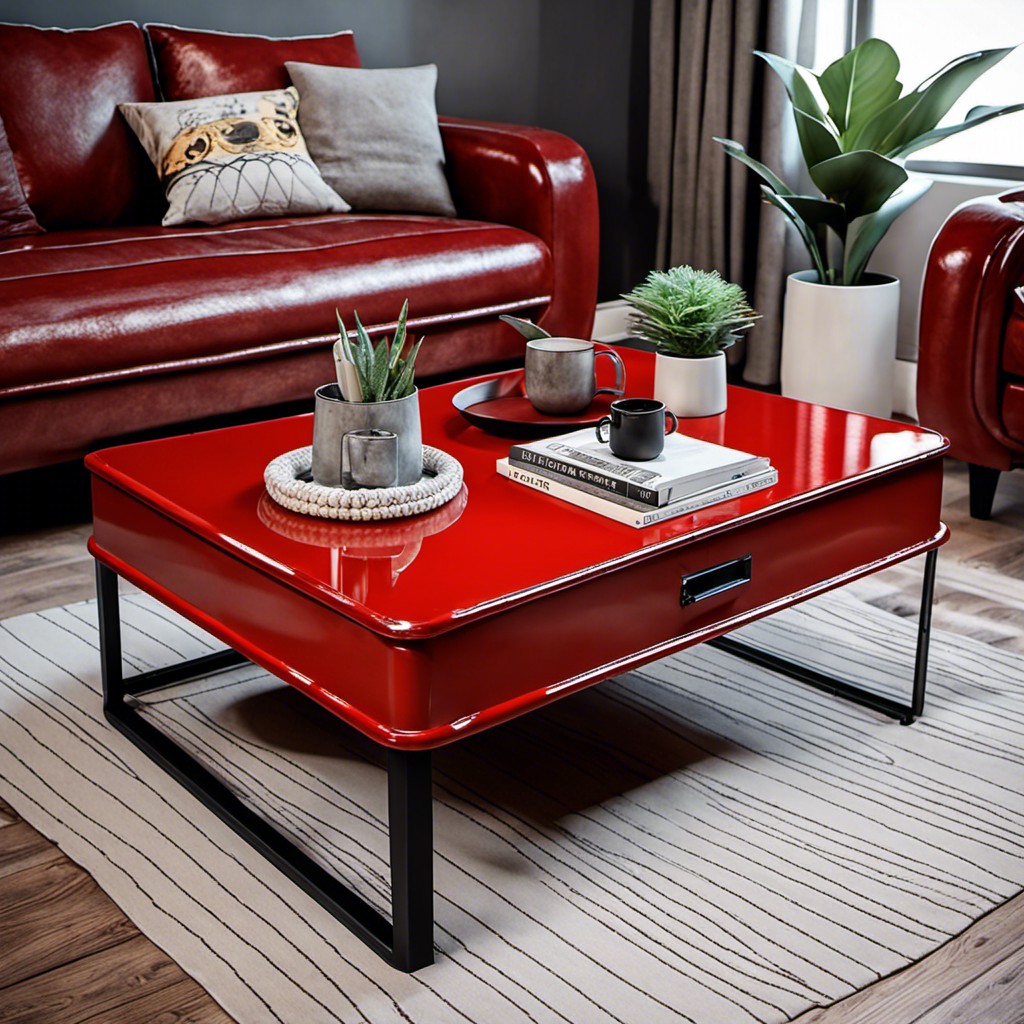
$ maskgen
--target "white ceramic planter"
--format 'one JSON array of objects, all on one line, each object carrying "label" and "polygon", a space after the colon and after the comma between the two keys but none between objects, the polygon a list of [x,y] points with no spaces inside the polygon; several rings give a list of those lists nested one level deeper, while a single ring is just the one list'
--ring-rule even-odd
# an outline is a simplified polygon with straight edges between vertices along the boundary
[{"label": "white ceramic planter", "polygon": [[886,418],[892,414],[892,390],[899,310],[899,280],[885,275],[867,274],[859,286],[836,286],[817,284],[815,271],[802,271],[787,278],[782,337],[781,368],[782,393],[786,396]]},{"label": "white ceramic planter", "polygon": [[688,357],[665,355],[659,352],[656,356],[654,386],[654,398],[660,401],[678,417],[700,417],[716,415],[725,411],[727,403],[726,360],[724,352],[702,357]]}]

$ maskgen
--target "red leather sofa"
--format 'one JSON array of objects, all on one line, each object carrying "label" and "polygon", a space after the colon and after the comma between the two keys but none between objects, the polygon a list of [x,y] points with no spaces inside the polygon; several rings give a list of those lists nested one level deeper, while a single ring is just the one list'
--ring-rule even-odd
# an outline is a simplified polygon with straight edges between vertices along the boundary
[{"label": "red leather sofa", "polygon": [[418,362],[419,376],[471,374],[477,367],[520,358],[525,341],[496,317],[503,311],[537,319],[552,333],[589,337],[596,298],[598,242],[596,190],[588,158],[572,140],[546,130],[441,118],[448,176],[459,217],[350,213],[169,228],[159,226],[165,203],[153,168],[115,107],[122,102],[178,99],[287,86],[284,60],[359,66],[352,34],[280,40],[125,23],[74,32],[0,24],[0,474],[68,460],[121,435],[309,397],[331,374],[336,307],[350,326],[355,308],[372,334],[389,333],[402,302],[408,296],[411,332],[426,337]]},{"label": "red leather sofa", "polygon": [[939,430],[949,437],[952,455],[969,463],[971,516],[981,519],[989,518],[1000,472],[1024,465],[1024,190],[1018,188],[999,195],[971,200],[955,209],[938,233],[931,248],[922,291],[918,375],[918,413],[923,425]]}]

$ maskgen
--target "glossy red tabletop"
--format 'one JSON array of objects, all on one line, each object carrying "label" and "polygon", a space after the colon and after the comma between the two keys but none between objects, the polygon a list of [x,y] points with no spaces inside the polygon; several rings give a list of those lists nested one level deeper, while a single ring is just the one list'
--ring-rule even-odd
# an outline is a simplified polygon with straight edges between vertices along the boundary
[{"label": "glossy red tabletop", "polygon": [[[714,418],[681,421],[680,431],[769,458],[780,474],[775,487],[640,530],[624,525],[501,478],[495,470],[495,459],[507,454],[512,441],[487,434],[466,422],[451,405],[452,396],[468,384],[464,381],[421,391],[423,441],[455,455],[465,468],[465,490],[453,503],[427,515],[385,523],[360,525],[333,523],[288,512],[267,498],[262,481],[265,466],[277,454],[312,443],[311,415],[108,449],[91,455],[86,462],[93,473],[233,555],[379,633],[399,639],[428,637],[641,558],[720,532],[922,460],[939,457],[947,445],[940,435],[917,427],[794,401],[742,388],[730,388],[728,412]],[[651,395],[654,358],[643,352],[621,351],[627,367],[627,395]],[[879,509],[879,515],[900,515],[900,509]],[[102,549],[102,523],[97,522],[97,541]]]}]

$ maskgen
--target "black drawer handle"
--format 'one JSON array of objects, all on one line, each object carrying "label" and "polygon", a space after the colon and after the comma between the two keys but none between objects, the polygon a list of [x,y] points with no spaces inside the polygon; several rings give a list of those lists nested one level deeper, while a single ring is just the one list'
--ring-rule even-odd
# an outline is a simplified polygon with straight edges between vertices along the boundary
[{"label": "black drawer handle", "polygon": [[752,558],[751,554],[693,573],[681,577],[680,604],[685,607],[695,602],[715,595],[737,586],[750,582]]}]

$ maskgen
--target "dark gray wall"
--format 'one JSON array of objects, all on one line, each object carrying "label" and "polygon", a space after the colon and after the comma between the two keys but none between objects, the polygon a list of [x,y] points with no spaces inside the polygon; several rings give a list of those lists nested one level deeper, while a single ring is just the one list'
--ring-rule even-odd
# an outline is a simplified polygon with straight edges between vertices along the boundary
[{"label": "dark gray wall", "polygon": [[94,26],[121,20],[161,22],[190,27],[286,36],[353,29],[363,63],[370,68],[433,62],[439,66],[438,107],[442,113],[544,126],[572,136],[588,151],[597,176],[602,218],[600,299],[612,298],[644,277],[652,257],[644,200],[644,159],[646,147],[647,31],[649,0],[288,0],[247,0],[230,4],[208,0],[0,0],[0,20],[66,28]]}]

